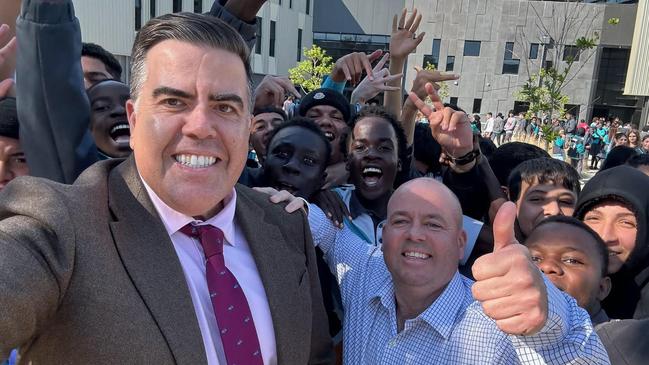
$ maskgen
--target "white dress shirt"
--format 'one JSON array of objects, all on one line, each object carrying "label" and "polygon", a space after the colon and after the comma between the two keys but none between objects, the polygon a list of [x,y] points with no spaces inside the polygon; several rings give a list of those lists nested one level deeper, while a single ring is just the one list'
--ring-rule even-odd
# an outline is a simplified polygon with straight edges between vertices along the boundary
[{"label": "white dress shirt", "polygon": [[250,308],[259,341],[264,364],[269,365],[277,364],[277,356],[274,329],[265,290],[248,244],[240,228],[234,221],[237,195],[235,189],[224,201],[224,207],[219,213],[205,221],[198,220],[174,210],[164,203],[146,183],[142,180],[148,194],[160,217],[171,240],[183,270],[196,315],[209,365],[227,365],[226,359],[206,280],[206,262],[200,242],[179,232],[182,227],[192,222],[198,225],[208,224],[221,229],[225,236],[224,253],[225,265],[237,279],[244,293]]}]

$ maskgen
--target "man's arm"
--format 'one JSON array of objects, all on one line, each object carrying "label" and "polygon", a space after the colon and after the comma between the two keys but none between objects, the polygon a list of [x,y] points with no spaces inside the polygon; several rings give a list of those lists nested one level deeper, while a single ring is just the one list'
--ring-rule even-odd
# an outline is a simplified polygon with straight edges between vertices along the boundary
[{"label": "man's arm", "polygon": [[59,199],[53,199],[53,191],[42,185],[18,178],[3,190],[0,199],[0,261],[0,361],[6,359],[12,349],[25,345],[39,333],[55,313],[67,289],[71,275],[74,261],[73,234],[73,224],[68,218],[66,206]]},{"label": "man's arm", "polygon": [[17,108],[20,124],[20,142],[25,151],[31,175],[43,177],[60,182],[72,183],[83,170],[97,160],[96,147],[88,129],[90,109],[84,86],[80,61],[81,53],[81,35],[78,21],[75,17],[72,2],[68,0],[23,0],[21,15],[17,21],[18,48],[16,74]]},{"label": "man's arm", "polygon": [[218,0],[214,2],[209,14],[220,19],[228,24],[238,31],[245,41],[251,50],[256,43],[256,31],[257,27],[256,20],[256,15],[260,9],[267,0]]}]

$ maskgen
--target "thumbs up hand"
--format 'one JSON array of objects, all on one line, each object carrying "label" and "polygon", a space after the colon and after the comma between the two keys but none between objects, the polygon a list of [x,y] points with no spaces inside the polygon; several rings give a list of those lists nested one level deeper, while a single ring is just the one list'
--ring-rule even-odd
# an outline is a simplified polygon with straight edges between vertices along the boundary
[{"label": "thumbs up hand", "polygon": [[548,302],[547,291],[541,274],[532,261],[528,249],[524,246],[518,243],[514,235],[514,224],[516,217],[516,206],[511,202],[506,202],[499,209],[493,224],[494,242],[494,251],[477,259],[472,268],[473,275],[476,281],[472,288],[473,297],[481,303],[485,314],[492,318],[503,332],[514,335],[533,335],[543,328],[548,318]]}]

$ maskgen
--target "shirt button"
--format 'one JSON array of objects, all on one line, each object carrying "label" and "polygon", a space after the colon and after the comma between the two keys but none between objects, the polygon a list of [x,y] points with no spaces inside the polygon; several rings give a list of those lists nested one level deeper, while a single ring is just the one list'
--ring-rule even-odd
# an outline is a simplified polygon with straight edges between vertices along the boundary
[{"label": "shirt button", "polygon": [[390,340],[389,345],[390,348],[394,348],[396,345],[396,341],[397,340],[394,339]]}]

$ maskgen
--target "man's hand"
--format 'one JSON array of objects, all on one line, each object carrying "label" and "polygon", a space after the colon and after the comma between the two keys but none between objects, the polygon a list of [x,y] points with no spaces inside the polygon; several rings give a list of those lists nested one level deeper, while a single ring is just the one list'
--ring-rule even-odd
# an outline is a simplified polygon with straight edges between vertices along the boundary
[{"label": "man's hand", "polygon": [[[0,69],[6,61],[15,57],[17,47],[16,38],[12,37],[11,39],[4,47],[0,48]],[[9,96],[10,91],[13,86],[14,82],[12,79],[6,79],[0,81],[0,98],[5,98],[3,97]],[[9,26],[3,23],[0,27],[0,44],[2,44],[5,39],[9,34]]]},{"label": "man's hand", "polygon": [[371,63],[382,56],[383,50],[377,50],[368,55],[362,52],[356,52],[345,55],[337,60],[331,72],[330,76],[334,82],[341,82],[346,80],[355,86],[361,79],[363,71],[367,72],[367,76],[370,80],[374,79],[373,71]]},{"label": "man's hand", "polygon": [[548,302],[547,291],[541,274],[532,261],[528,249],[516,241],[514,234],[514,224],[516,217],[516,206],[511,202],[507,202],[502,205],[497,214],[493,224],[494,244],[493,253],[487,254],[477,259],[472,268],[473,275],[476,281],[472,288],[472,292],[475,299],[481,302],[485,314],[492,318],[503,332],[514,335],[533,335],[543,328],[548,318]]},{"label": "man's hand", "polygon": [[278,191],[276,189],[269,187],[255,187],[253,189],[259,192],[264,193],[270,196],[269,199],[272,203],[277,204],[284,202],[288,202],[285,208],[285,212],[292,213],[302,208],[308,214],[308,206],[306,200],[300,197],[296,197],[289,192],[284,190]]},{"label": "man's hand", "polygon": [[394,75],[390,75],[389,70],[383,67],[391,54],[386,53],[372,70],[374,76],[373,80],[370,80],[369,75],[364,78],[354,90],[352,93],[351,100],[352,104],[359,102],[359,103],[363,104],[377,95],[381,92],[386,91],[396,91],[400,90],[400,86],[389,86],[385,84],[394,80],[398,80],[402,77],[402,73]]},{"label": "man's hand", "polygon": [[422,17],[415,8],[406,21],[407,10],[404,8],[397,22],[397,15],[394,15],[393,19],[392,30],[389,47],[389,51],[393,58],[404,59],[411,53],[415,51],[417,46],[421,43],[425,35],[425,31],[416,36],[416,32],[419,26]]},{"label": "man's hand", "polygon": [[460,76],[456,74],[450,74],[442,73],[438,71],[432,71],[424,70],[418,66],[414,66],[415,71],[417,72],[411,90],[413,92],[421,99],[424,100],[428,95],[425,86],[428,82],[432,84],[435,91],[440,89],[439,83],[446,81],[456,80],[460,78]]},{"label": "man's hand", "polygon": [[224,7],[232,14],[242,20],[247,22],[251,22],[255,20],[255,16],[267,0],[228,0]]},{"label": "man's hand", "polygon": [[266,75],[255,90],[254,97],[254,109],[257,109],[270,106],[274,106],[280,108],[282,108],[286,95],[290,93],[299,99],[300,95],[291,82],[287,77],[274,76],[270,75]]},{"label": "man's hand", "polygon": [[433,137],[441,146],[445,152],[455,158],[462,157],[473,150],[473,136],[468,116],[463,112],[444,106],[439,96],[431,83],[426,83],[425,88],[426,92],[430,98],[433,108],[428,105],[413,92],[409,92],[409,98],[419,110],[429,121]]}]

